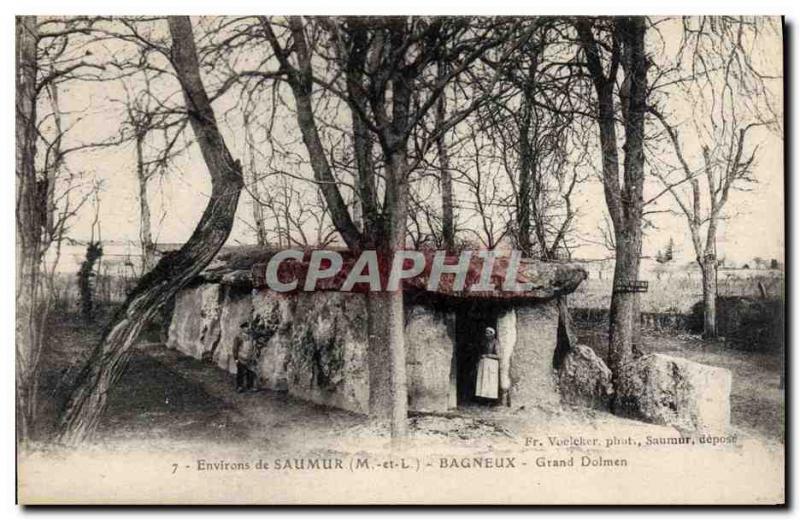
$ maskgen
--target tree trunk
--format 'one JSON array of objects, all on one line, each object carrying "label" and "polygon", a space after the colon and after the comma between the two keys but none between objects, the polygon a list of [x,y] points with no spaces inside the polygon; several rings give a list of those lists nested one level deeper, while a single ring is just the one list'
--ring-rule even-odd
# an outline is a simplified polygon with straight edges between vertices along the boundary
[{"label": "tree trunk", "polygon": [[[453,192],[452,181],[448,151],[444,131],[438,137],[436,141],[440,172],[440,185],[442,201],[442,229],[443,245],[447,251],[452,252],[455,250],[455,228],[453,206]],[[443,125],[446,117],[446,99],[445,94],[443,91],[437,101],[436,110],[436,127],[439,128]],[[438,73],[440,78],[445,76],[444,66],[440,63],[438,66]]]},{"label": "tree trunk", "polygon": [[[295,69],[286,59],[269,23],[265,21],[264,29],[283,67],[290,70],[288,75],[295,102],[297,120],[314,174],[335,227],[350,250],[359,251],[364,248],[377,248],[382,259],[391,261],[394,252],[403,248],[405,243],[408,196],[407,128],[410,102],[409,82],[407,78],[392,78],[392,124],[382,129],[382,146],[386,162],[385,192],[382,216],[376,212],[370,141],[366,132],[366,125],[355,112],[353,118],[354,150],[359,172],[359,197],[363,205],[364,232],[354,223],[340,192],[317,127],[312,100],[313,80],[311,54],[300,17],[289,17],[289,25],[293,40],[292,52],[296,56],[299,68]],[[370,394],[369,403],[371,416],[391,419],[393,441],[405,436],[407,415],[403,302],[402,291],[390,293],[369,293],[368,300]],[[364,57],[362,44],[353,46],[351,58],[354,63],[362,63]],[[352,75],[359,67],[350,67],[347,87],[351,90],[359,74]],[[351,110],[363,105],[363,99],[351,92]]]},{"label": "tree trunk", "polygon": [[256,161],[255,146],[250,126],[250,122],[249,115],[245,114],[244,121],[243,120],[246,134],[245,141],[245,145],[247,149],[247,161],[248,183],[251,196],[251,206],[253,219],[256,232],[256,240],[258,245],[263,247],[267,245],[268,241],[263,208],[260,198],[261,197],[258,176],[256,170]]},{"label": "tree trunk", "polygon": [[712,339],[717,337],[716,309],[716,298],[717,292],[716,277],[717,265],[715,255],[706,255],[702,260],[698,259],[701,268],[703,287],[703,337],[707,339]]},{"label": "tree trunk", "polygon": [[638,337],[638,331],[640,327],[639,318],[638,294],[624,289],[632,283],[638,280],[641,249],[641,229],[636,225],[616,235],[616,258],[613,284],[614,288],[609,313],[609,343],[610,347],[609,356],[609,367],[614,375],[615,385],[619,383],[619,377],[622,368],[633,359],[633,347]]},{"label": "tree trunk", "polygon": [[532,203],[531,198],[532,184],[531,175],[533,155],[530,145],[530,115],[526,108],[525,116],[520,125],[520,159],[517,206],[516,210],[517,228],[517,246],[526,257],[533,257],[533,245],[531,239],[531,211]]},{"label": "tree trunk", "polygon": [[28,438],[35,415],[36,403],[35,398],[38,358],[41,342],[40,328],[37,320],[42,231],[45,198],[48,187],[37,182],[35,166],[36,148],[36,80],[37,72],[36,51],[38,35],[36,17],[22,16],[16,18],[16,163],[16,191],[17,203],[16,226],[16,316],[15,331],[16,353],[16,419],[18,440],[22,441]]},{"label": "tree trunk", "polygon": [[[256,229],[256,240],[258,245],[263,247],[268,245],[267,232],[264,220],[265,219],[263,209],[259,200],[260,196],[259,189],[256,181],[253,181],[251,189],[253,196],[252,202],[251,200],[253,217]],[[254,178],[254,175],[250,178]]]},{"label": "tree trunk", "polygon": [[443,136],[438,139],[437,145],[439,152],[439,157],[441,177],[442,213],[442,225],[443,243],[446,250],[451,252],[455,250],[455,227],[453,205],[453,194],[452,179],[445,141]]},{"label": "tree trunk", "polygon": [[142,258],[142,273],[148,272],[153,268],[155,259],[155,247],[152,239],[151,220],[151,216],[148,197],[148,176],[145,170],[143,149],[144,141],[144,135],[137,135],[136,142],[137,164],[137,176],[139,192],[138,194],[140,209],[140,242]]},{"label": "tree trunk", "polygon": [[405,436],[407,419],[407,393],[406,366],[404,342],[404,315],[402,290],[392,292],[370,292],[367,297],[368,311],[368,332],[369,340],[368,357],[370,392],[369,397],[370,416],[380,419],[390,420],[392,437],[396,439]]},{"label": "tree trunk", "polygon": [[[642,226],[644,170],[644,116],[646,108],[647,86],[647,69],[644,42],[645,27],[643,17],[627,17],[619,21],[623,43],[623,65],[627,92],[621,96],[625,128],[624,159],[624,186],[622,190],[615,222],[616,258],[614,284],[615,288],[610,310],[610,360],[616,386],[627,384],[623,367],[633,359],[634,353],[633,347],[640,341],[640,317],[639,296],[638,292],[618,291],[617,287],[624,287],[638,280],[642,243]],[[624,409],[625,403],[615,402],[615,407]]]},{"label": "tree trunk", "polygon": [[52,160],[50,164],[45,166],[47,179],[47,190],[45,206],[46,208],[46,224],[45,226],[46,234],[51,240],[55,232],[57,212],[56,209],[56,196],[55,194],[57,178],[61,170],[63,162],[62,149],[62,141],[64,134],[60,107],[58,83],[53,82],[48,85],[48,90],[50,94],[52,110],[53,122],[56,135],[50,147],[51,149]]},{"label": "tree trunk", "polygon": [[[368,358],[370,374],[370,416],[391,419],[391,434],[394,442],[400,442],[407,432],[407,393],[404,304],[402,290],[391,292],[370,293],[369,324],[370,341]],[[408,195],[407,170],[407,159],[403,145],[389,159],[387,168],[385,210],[388,217],[382,233],[380,250],[381,262],[385,265],[391,262],[396,252],[405,246]]]},{"label": "tree trunk", "polygon": [[191,23],[188,17],[169,17],[169,24],[172,41],[172,62],[181,84],[189,119],[211,178],[212,188],[208,204],[193,234],[180,250],[164,256],[152,271],[145,275],[114,317],[81,373],[61,417],[59,441],[73,445],[87,439],[95,429],[106,404],[108,392],[123,372],[132,345],[141,329],[157,310],[210,263],[227,239],[232,228],[239,197],[242,188],[241,165],[232,158],[219,131],[215,117],[201,79]]},{"label": "tree trunk", "polygon": [[[633,347],[639,336],[640,323],[638,295],[629,289],[631,283],[638,280],[642,240],[641,224],[643,207],[644,159],[644,119],[647,95],[647,59],[644,46],[645,22],[643,17],[621,17],[613,21],[617,27],[613,34],[612,56],[609,73],[605,73],[598,44],[593,35],[590,21],[583,19],[575,23],[597,96],[597,117],[603,162],[603,182],[605,199],[614,228],[615,238],[615,267],[612,298],[609,313],[609,368],[613,371],[614,384],[618,391],[627,383],[623,367],[633,359]],[[619,154],[616,132],[617,116],[614,100],[614,87],[617,83],[618,68],[621,63],[625,78],[619,94],[625,132],[623,182],[620,186]],[[615,411],[624,411],[626,404],[616,401]]]}]

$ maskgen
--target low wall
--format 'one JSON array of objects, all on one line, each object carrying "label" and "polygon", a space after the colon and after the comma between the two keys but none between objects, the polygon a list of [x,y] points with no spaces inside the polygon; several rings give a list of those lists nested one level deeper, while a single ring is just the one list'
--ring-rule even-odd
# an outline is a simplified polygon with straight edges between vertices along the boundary
[{"label": "low wall", "polygon": [[[717,298],[717,320],[718,334],[726,339],[726,345],[734,349],[767,352],[781,352],[784,345],[784,328],[785,312],[783,300],[774,298],[759,298],[732,296],[722,296]],[[701,334],[703,327],[703,314],[702,301],[693,306],[692,314],[641,312],[641,324],[645,330],[658,331],[674,331]],[[578,325],[608,325],[608,309],[572,308],[569,313]]]},{"label": "low wall", "polygon": [[[694,315],[675,313],[663,313],[641,312],[641,322],[643,327],[648,330],[671,330],[692,332],[697,330],[698,326],[702,328],[702,316],[698,317]],[[599,324],[608,325],[609,313],[608,309],[596,309],[574,308],[569,310],[572,318],[578,325],[582,324],[599,325]]]}]

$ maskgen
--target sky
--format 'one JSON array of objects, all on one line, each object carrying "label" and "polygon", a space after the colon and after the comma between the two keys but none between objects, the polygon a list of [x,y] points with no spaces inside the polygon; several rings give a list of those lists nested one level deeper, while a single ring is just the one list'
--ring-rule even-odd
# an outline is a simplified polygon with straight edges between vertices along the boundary
[{"label": "sky", "polygon": [[[732,193],[726,212],[728,218],[722,223],[718,237],[718,256],[725,256],[729,262],[746,263],[756,256],[784,260],[784,180],[782,136],[766,131],[758,131],[756,137],[760,150],[754,172],[757,183],[748,187],[750,191]],[[137,242],[139,230],[137,187],[134,150],[132,144],[77,154],[69,159],[70,168],[83,172],[87,185],[94,179],[102,181],[99,210],[103,240]],[[191,146],[187,154],[177,159],[168,173],[151,180],[150,193],[155,239],[160,242],[181,243],[190,235],[204,208],[210,188],[208,173],[195,146]],[[65,87],[60,94],[62,105],[70,114],[80,114],[81,119],[70,133],[74,139],[90,140],[118,134],[122,119],[120,105],[109,102],[109,98],[121,98],[124,91],[117,85],[106,83],[80,83]],[[599,242],[601,238],[598,228],[606,214],[601,183],[597,180],[580,185],[575,197],[575,206],[580,208],[575,228],[579,236],[588,238],[573,254],[581,258],[606,258],[610,253]],[[676,257],[683,262],[695,259],[684,217],[677,214],[659,213],[652,216],[653,227],[646,230],[643,249],[644,256],[653,256],[672,238],[676,246]],[[251,198],[245,193],[241,198],[236,223],[228,244],[246,244],[255,242],[250,215]],[[91,235],[91,221],[96,208],[86,203],[72,224],[70,238],[85,240]],[[229,121],[224,117],[225,107],[217,103],[215,108],[228,144],[234,150],[240,150],[243,136],[234,119]],[[762,53],[773,67],[779,67],[782,47],[779,35],[775,35],[765,46]],[[645,200],[661,189],[652,179],[645,186]],[[676,209],[668,195],[659,200],[658,210]],[[774,102],[782,107],[781,92],[776,92]],[[296,174],[311,177],[310,168]]]}]

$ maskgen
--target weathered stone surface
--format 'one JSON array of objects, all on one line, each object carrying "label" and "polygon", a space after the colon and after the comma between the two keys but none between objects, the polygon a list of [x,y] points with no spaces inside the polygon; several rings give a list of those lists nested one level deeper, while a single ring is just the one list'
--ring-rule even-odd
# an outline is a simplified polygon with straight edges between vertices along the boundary
[{"label": "weathered stone surface", "polygon": [[326,292],[306,293],[286,297],[270,291],[261,290],[253,294],[245,288],[213,284],[204,284],[196,288],[183,289],[177,297],[169,335],[169,346],[199,359],[208,359],[229,372],[236,372],[232,355],[233,341],[243,321],[258,317],[276,331],[262,349],[258,371],[261,386],[273,390],[288,390],[291,394],[316,403],[367,414],[369,397],[366,334],[366,308],[364,295]]},{"label": "weathered stone surface", "polygon": [[261,352],[259,363],[259,373],[261,377],[261,383],[264,388],[277,391],[288,391],[288,357],[291,340],[291,327],[294,317],[294,299],[272,291],[262,290],[252,295],[253,311],[254,318],[260,319],[272,334]]},{"label": "weathered stone surface", "polygon": [[[253,291],[245,287],[220,284],[204,284],[179,292],[169,332],[169,346],[200,359],[206,359],[231,372],[236,371],[232,356],[233,343],[243,321],[257,318],[267,325],[272,336],[265,340],[258,366],[261,386],[273,390],[285,390],[296,396],[319,404],[368,414],[369,393],[366,295],[326,291],[283,295],[264,289]],[[553,354],[556,344],[558,313],[553,301],[541,304],[525,304],[503,313],[498,318],[499,353],[501,360],[501,387],[510,389],[513,407],[559,403],[553,368]],[[410,409],[420,411],[444,411],[455,406],[456,392],[453,317],[448,313],[418,305],[409,307],[405,329]]]},{"label": "weathered stone surface", "polygon": [[577,346],[577,336],[568,306],[566,297],[557,298],[557,303],[559,318],[556,350],[554,354],[554,367],[559,370],[563,363],[566,355]]},{"label": "weathered stone surface", "polygon": [[515,309],[510,309],[498,315],[497,328],[497,337],[499,345],[499,381],[501,390],[509,390],[511,386],[510,369],[510,363],[513,352],[517,343],[517,318]]},{"label": "weathered stone surface", "polygon": [[196,287],[188,288],[181,291],[177,295],[168,334],[167,346],[180,351],[201,360],[216,348],[220,335],[220,315],[221,311],[220,296],[220,286],[216,284],[203,284]]},{"label": "weathered stone surface", "polygon": [[571,350],[577,346],[577,335],[568,306],[566,297],[557,298],[557,302],[559,317],[559,342],[563,344],[567,350]]},{"label": "weathered stone surface", "polygon": [[452,313],[431,310],[421,306],[412,306],[407,310],[405,330],[409,407],[417,411],[446,411],[455,397],[455,388],[451,388],[451,375],[453,356],[455,318]]},{"label": "weathered stone surface", "polygon": [[600,357],[589,347],[585,345],[577,345],[565,355],[558,373],[558,381],[559,391],[563,402],[568,404],[600,409],[608,409],[613,392],[612,373]]},{"label": "weathered stone surface", "polygon": [[623,368],[622,384],[617,389],[617,408],[620,413],[658,424],[669,425],[685,431],[725,431],[730,425],[730,394],[732,378],[730,370],[697,363],[681,358],[658,354],[649,354],[638,359]]},{"label": "weathered stone surface", "polygon": [[557,390],[553,367],[553,356],[556,345],[558,322],[558,313],[555,303],[549,302],[544,304],[520,306],[516,309],[517,331],[517,340],[510,360],[511,392],[511,403],[513,407],[547,405],[557,405],[560,400]]},{"label": "weathered stone surface", "polygon": [[349,293],[316,292],[298,294],[291,330],[287,367],[287,386],[291,394],[322,405],[340,408],[360,413],[368,413],[369,393],[366,334],[366,297],[361,294]]},{"label": "weathered stone surface", "polygon": [[212,353],[212,360],[220,367],[232,373],[236,371],[235,363],[233,357],[233,348],[234,338],[241,333],[241,322],[252,320],[252,302],[249,291],[228,286],[223,286],[225,294],[220,315],[220,334],[219,343]]}]

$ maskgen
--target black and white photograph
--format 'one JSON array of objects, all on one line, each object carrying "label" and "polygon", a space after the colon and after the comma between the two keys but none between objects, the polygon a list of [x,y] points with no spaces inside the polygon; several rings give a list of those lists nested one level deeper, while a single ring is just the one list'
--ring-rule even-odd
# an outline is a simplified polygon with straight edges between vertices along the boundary
[{"label": "black and white photograph", "polygon": [[288,14],[225,14],[225,3],[205,15],[127,14],[19,14],[14,17],[15,238],[14,377],[16,496],[20,505],[785,505],[787,276],[785,108],[787,20],[775,15],[452,15],[292,14],[290,5],[268,7]]}]

